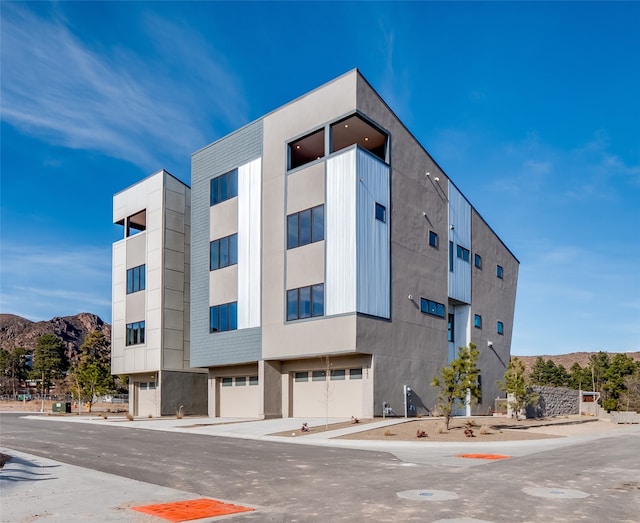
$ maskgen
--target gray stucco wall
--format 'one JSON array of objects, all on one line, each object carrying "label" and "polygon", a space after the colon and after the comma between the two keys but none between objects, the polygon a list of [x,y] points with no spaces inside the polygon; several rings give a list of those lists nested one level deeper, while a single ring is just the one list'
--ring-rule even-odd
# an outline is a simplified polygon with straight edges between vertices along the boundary
[{"label": "gray stucco wall", "polygon": [[183,415],[207,415],[207,374],[203,373],[168,371],[161,371],[161,416],[172,416],[176,414],[182,405]]},{"label": "gray stucco wall", "polygon": [[205,367],[222,364],[256,361],[261,358],[261,337],[258,329],[251,329],[220,333],[213,335],[209,333],[209,246],[210,180],[215,177],[262,156],[263,130],[262,120],[258,120],[219,141],[204,148],[192,155],[192,192],[191,283],[191,365],[195,367]]}]

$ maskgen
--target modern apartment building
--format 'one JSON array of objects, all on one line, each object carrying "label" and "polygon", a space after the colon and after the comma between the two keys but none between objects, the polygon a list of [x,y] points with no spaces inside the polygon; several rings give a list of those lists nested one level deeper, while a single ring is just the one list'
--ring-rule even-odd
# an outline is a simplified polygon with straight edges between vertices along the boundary
[{"label": "modern apartment building", "polygon": [[[192,154],[190,352],[184,351],[182,365],[206,369],[208,382],[208,411],[210,416],[269,417],[380,416],[386,403],[398,414],[404,413],[405,391],[410,387],[409,414],[428,413],[436,403],[437,392],[431,385],[432,377],[455,356],[458,347],[474,343],[480,350],[482,402],[472,408],[473,413],[489,413],[498,394],[496,380],[501,379],[509,359],[519,262],[466,198],[358,71],[353,70]],[[116,327],[124,337],[126,322],[143,319],[129,316]],[[114,217],[120,221],[137,208],[128,208]]]},{"label": "modern apartment building", "polygon": [[474,342],[480,351],[482,398],[470,411],[489,414],[509,358],[519,262],[466,198],[358,71],[353,70],[192,154],[191,190],[163,170],[114,196],[114,222],[124,225],[124,238],[113,245],[113,372],[132,376],[131,401],[135,414],[174,414],[179,404],[220,417],[369,417],[382,414],[386,405],[397,414],[429,413],[436,403],[437,390],[431,386],[432,377],[456,356],[457,348]]},{"label": "modern apartment building", "polygon": [[190,368],[189,336],[190,310],[190,189],[163,169],[113,197],[113,222],[123,227],[123,238],[113,244],[112,259],[112,374],[129,375],[129,409],[134,415],[143,416],[175,415],[180,410],[186,414],[203,414],[207,412],[206,371]]}]

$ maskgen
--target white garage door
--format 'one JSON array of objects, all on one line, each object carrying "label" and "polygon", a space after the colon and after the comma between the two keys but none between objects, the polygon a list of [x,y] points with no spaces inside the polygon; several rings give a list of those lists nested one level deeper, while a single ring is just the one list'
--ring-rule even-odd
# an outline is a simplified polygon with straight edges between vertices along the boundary
[{"label": "white garage door", "polygon": [[293,388],[293,417],[326,417],[328,408],[328,417],[363,417],[363,389],[362,368],[352,368],[348,369],[332,369],[328,380],[326,371],[323,370],[292,372]]},{"label": "white garage door", "polygon": [[259,395],[258,376],[239,376],[237,377],[227,377],[219,378],[220,417],[234,417],[257,418],[259,409]]},{"label": "white garage door", "polygon": [[140,416],[156,416],[158,408],[158,391],[156,387],[156,382],[142,382],[137,384],[138,390],[137,398],[138,396],[137,415]]}]

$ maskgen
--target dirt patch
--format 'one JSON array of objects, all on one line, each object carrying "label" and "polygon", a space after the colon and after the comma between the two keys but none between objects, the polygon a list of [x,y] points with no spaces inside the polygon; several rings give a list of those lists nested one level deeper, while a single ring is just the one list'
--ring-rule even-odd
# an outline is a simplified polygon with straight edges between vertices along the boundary
[{"label": "dirt patch", "polygon": [[357,423],[350,421],[339,423],[329,424],[328,427],[324,425],[320,425],[311,427],[308,427],[308,431],[302,431],[301,428],[293,430],[270,434],[274,436],[293,437],[304,436],[310,434],[314,434],[346,428],[359,427],[374,422],[380,421],[380,419],[359,419]]}]

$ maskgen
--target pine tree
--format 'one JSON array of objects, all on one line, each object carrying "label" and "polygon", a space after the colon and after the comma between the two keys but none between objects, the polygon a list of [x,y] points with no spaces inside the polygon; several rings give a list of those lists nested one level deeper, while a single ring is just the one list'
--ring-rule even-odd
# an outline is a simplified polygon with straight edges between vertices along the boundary
[{"label": "pine tree", "polygon": [[504,380],[498,382],[499,388],[507,393],[509,398],[508,403],[514,414],[516,421],[518,420],[519,413],[528,406],[536,402],[538,398],[537,394],[532,392],[529,384],[525,376],[525,366],[519,358],[514,357],[509,363],[504,376]]},{"label": "pine tree", "polygon": [[52,384],[52,380],[64,377],[66,371],[69,365],[65,346],[61,339],[52,334],[46,334],[39,337],[36,344],[33,361],[33,367],[30,374],[32,378],[41,380],[41,392],[48,394]]}]

